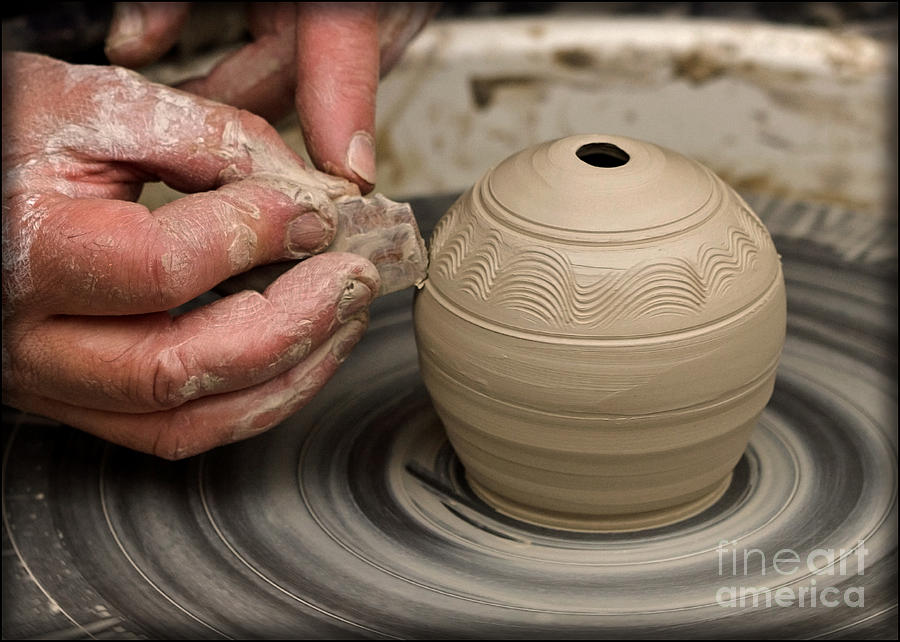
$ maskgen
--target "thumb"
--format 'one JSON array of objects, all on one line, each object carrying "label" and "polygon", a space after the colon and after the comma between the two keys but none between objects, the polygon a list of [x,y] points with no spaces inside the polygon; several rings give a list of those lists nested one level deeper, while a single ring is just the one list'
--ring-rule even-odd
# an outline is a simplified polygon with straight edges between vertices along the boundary
[{"label": "thumb", "polygon": [[296,35],[297,57],[297,80],[296,103],[308,150],[315,164],[326,172],[346,178],[359,185],[363,192],[369,192],[375,184],[375,151],[374,138],[375,104],[379,73],[378,11],[375,3],[299,3]]},{"label": "thumb", "polygon": [[190,10],[190,2],[120,2],[115,5],[113,18],[107,38],[105,51],[110,62],[128,67],[139,67],[151,63],[168,51],[177,40]]}]

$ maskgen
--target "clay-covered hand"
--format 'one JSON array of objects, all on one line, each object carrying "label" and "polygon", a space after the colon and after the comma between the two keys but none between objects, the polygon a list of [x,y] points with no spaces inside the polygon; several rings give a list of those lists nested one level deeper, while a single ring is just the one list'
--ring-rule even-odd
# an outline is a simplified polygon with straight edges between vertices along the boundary
[{"label": "clay-covered hand", "polygon": [[[168,458],[180,458],[264,431],[306,403],[321,388],[365,331],[368,306],[379,287],[379,274],[369,261],[345,252],[312,256],[284,274],[263,293],[244,291],[175,317],[168,312],[234,274],[263,263],[313,255],[331,243],[337,214],[332,198],[359,193],[355,184],[308,169],[259,116],[149,82],[122,67],[75,66],[31,53],[3,55],[3,317],[2,358],[4,403],[62,421],[117,443]],[[147,180],[160,180],[191,194],[152,211],[133,201]]]},{"label": "clay-covered hand", "polygon": [[[205,77],[189,81],[180,88],[260,114],[273,121],[296,105],[309,154],[319,169],[354,181],[365,193],[371,190],[375,181],[375,159],[374,140],[375,100],[378,81],[399,59],[406,46],[434,12],[436,3],[334,3],[252,3],[247,16],[254,41],[225,59]],[[118,2],[105,49],[111,62],[135,68],[153,61],[173,45],[188,15],[190,3]]]}]

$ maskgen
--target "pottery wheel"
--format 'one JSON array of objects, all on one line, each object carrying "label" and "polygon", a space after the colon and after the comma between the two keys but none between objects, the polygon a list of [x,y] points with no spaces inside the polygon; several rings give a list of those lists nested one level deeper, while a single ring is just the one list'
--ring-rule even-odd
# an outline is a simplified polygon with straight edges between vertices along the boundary
[{"label": "pottery wheel", "polygon": [[[3,637],[479,637],[896,637],[897,595],[896,228],[886,234],[863,217],[827,208],[756,202],[783,256],[788,296],[788,337],[772,398],[723,498],[698,516],[668,527],[626,534],[571,533],[534,527],[497,514],[471,491],[418,376],[409,291],[379,300],[368,335],[312,405],[265,435],[182,462],[166,462],[118,448],[57,424],[6,409],[3,472],[4,564]],[[796,590],[799,585],[864,590],[864,603],[831,606],[721,605],[716,598],[722,586]],[[770,559],[780,549],[790,549],[805,561],[816,548],[834,552],[831,557],[787,575],[774,573]],[[427,228],[444,211],[448,199],[428,199],[413,204]],[[839,571],[841,560],[856,560],[865,547],[865,570]]]}]

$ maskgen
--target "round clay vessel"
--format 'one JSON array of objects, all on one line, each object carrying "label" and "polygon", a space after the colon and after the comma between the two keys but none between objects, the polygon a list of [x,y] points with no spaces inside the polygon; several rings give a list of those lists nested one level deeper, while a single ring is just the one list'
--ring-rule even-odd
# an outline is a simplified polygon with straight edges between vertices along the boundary
[{"label": "round clay vessel", "polygon": [[415,301],[415,326],[422,376],[473,489],[497,510],[519,519],[554,528],[601,531],[633,530],[664,525],[699,513],[724,494],[758,417],[771,396],[787,320],[781,263],[766,228],[739,195],[702,164],[655,145],[621,136],[579,135],[541,144],[517,153],[490,170],[449,209],[431,238],[429,276]]}]

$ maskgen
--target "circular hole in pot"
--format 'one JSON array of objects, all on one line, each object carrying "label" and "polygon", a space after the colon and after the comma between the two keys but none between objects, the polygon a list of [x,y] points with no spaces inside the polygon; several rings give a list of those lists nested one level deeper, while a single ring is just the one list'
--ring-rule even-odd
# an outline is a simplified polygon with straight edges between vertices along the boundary
[{"label": "circular hole in pot", "polygon": [[626,152],[614,144],[608,143],[588,143],[578,148],[576,155],[581,161],[592,166],[597,167],[610,168],[622,166],[629,161],[630,157]]}]

